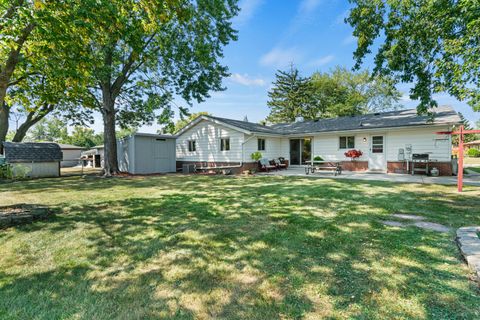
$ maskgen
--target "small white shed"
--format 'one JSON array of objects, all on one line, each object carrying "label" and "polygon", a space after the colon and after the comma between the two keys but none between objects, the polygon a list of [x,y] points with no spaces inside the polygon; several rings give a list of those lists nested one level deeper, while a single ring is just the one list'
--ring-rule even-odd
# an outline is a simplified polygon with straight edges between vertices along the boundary
[{"label": "small white shed", "polygon": [[136,133],[117,141],[117,148],[119,171],[126,172],[133,174],[148,174],[174,172],[176,171],[176,137],[169,135],[162,135],[143,133]]}]

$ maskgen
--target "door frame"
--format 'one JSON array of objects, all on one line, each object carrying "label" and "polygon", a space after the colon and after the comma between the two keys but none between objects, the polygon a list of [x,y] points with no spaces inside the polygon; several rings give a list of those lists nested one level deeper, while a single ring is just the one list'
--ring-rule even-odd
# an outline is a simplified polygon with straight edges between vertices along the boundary
[{"label": "door frame", "polygon": [[[304,141],[308,139],[309,141],[310,139],[310,159],[306,161],[311,161],[313,158],[313,153],[314,155],[313,148],[314,150],[313,143],[313,137],[299,137],[297,138],[289,138],[289,161],[289,165],[292,166],[304,166],[303,161],[304,161],[303,156],[303,151]],[[300,140],[299,147],[300,150],[298,150],[299,154],[299,164],[292,164],[291,161],[291,141],[294,140]]]},{"label": "door frame", "polygon": [[[368,165],[368,170],[379,171],[387,171],[387,158],[386,154],[387,144],[387,137],[386,133],[378,133],[376,134],[370,134],[369,137],[369,144]],[[378,136],[382,136],[383,138],[383,152],[381,153],[373,153],[373,137],[377,137]],[[382,161],[381,168],[372,168],[371,160],[375,159],[373,157],[379,158],[380,154],[382,155]]]}]

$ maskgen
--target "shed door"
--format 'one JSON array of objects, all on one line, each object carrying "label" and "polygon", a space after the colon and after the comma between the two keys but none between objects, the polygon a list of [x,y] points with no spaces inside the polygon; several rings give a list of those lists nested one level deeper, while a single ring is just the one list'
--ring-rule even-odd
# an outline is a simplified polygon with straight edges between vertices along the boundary
[{"label": "shed door", "polygon": [[157,139],[153,141],[154,165],[154,172],[166,172],[170,171],[170,154],[169,141],[166,139]]}]

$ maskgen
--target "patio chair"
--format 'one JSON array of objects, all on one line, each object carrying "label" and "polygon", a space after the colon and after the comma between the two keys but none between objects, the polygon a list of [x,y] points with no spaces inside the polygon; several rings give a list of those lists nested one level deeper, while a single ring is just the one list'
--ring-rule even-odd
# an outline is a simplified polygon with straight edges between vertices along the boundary
[{"label": "patio chair", "polygon": [[263,158],[259,160],[259,163],[260,171],[263,171],[270,172],[268,171],[272,170],[276,169],[276,166],[271,164],[269,160],[265,158]]},{"label": "patio chair", "polygon": [[284,157],[280,157],[277,159],[281,162],[280,163],[285,165],[285,168],[288,168],[288,162]]},{"label": "patio chair", "polygon": [[279,169],[286,169],[287,167],[286,163],[283,163],[279,160],[281,159],[275,159],[273,160],[275,164],[275,166]]}]

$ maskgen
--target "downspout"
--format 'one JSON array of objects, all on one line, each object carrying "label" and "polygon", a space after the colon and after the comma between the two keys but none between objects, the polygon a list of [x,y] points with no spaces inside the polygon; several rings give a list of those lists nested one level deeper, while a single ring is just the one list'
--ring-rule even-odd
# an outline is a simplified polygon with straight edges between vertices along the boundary
[{"label": "downspout", "polygon": [[244,156],[244,145],[253,138],[257,137],[256,136],[255,134],[252,134],[252,136],[242,142],[241,146],[242,152],[240,164],[236,166],[229,166],[225,168],[241,168],[243,166]]}]

